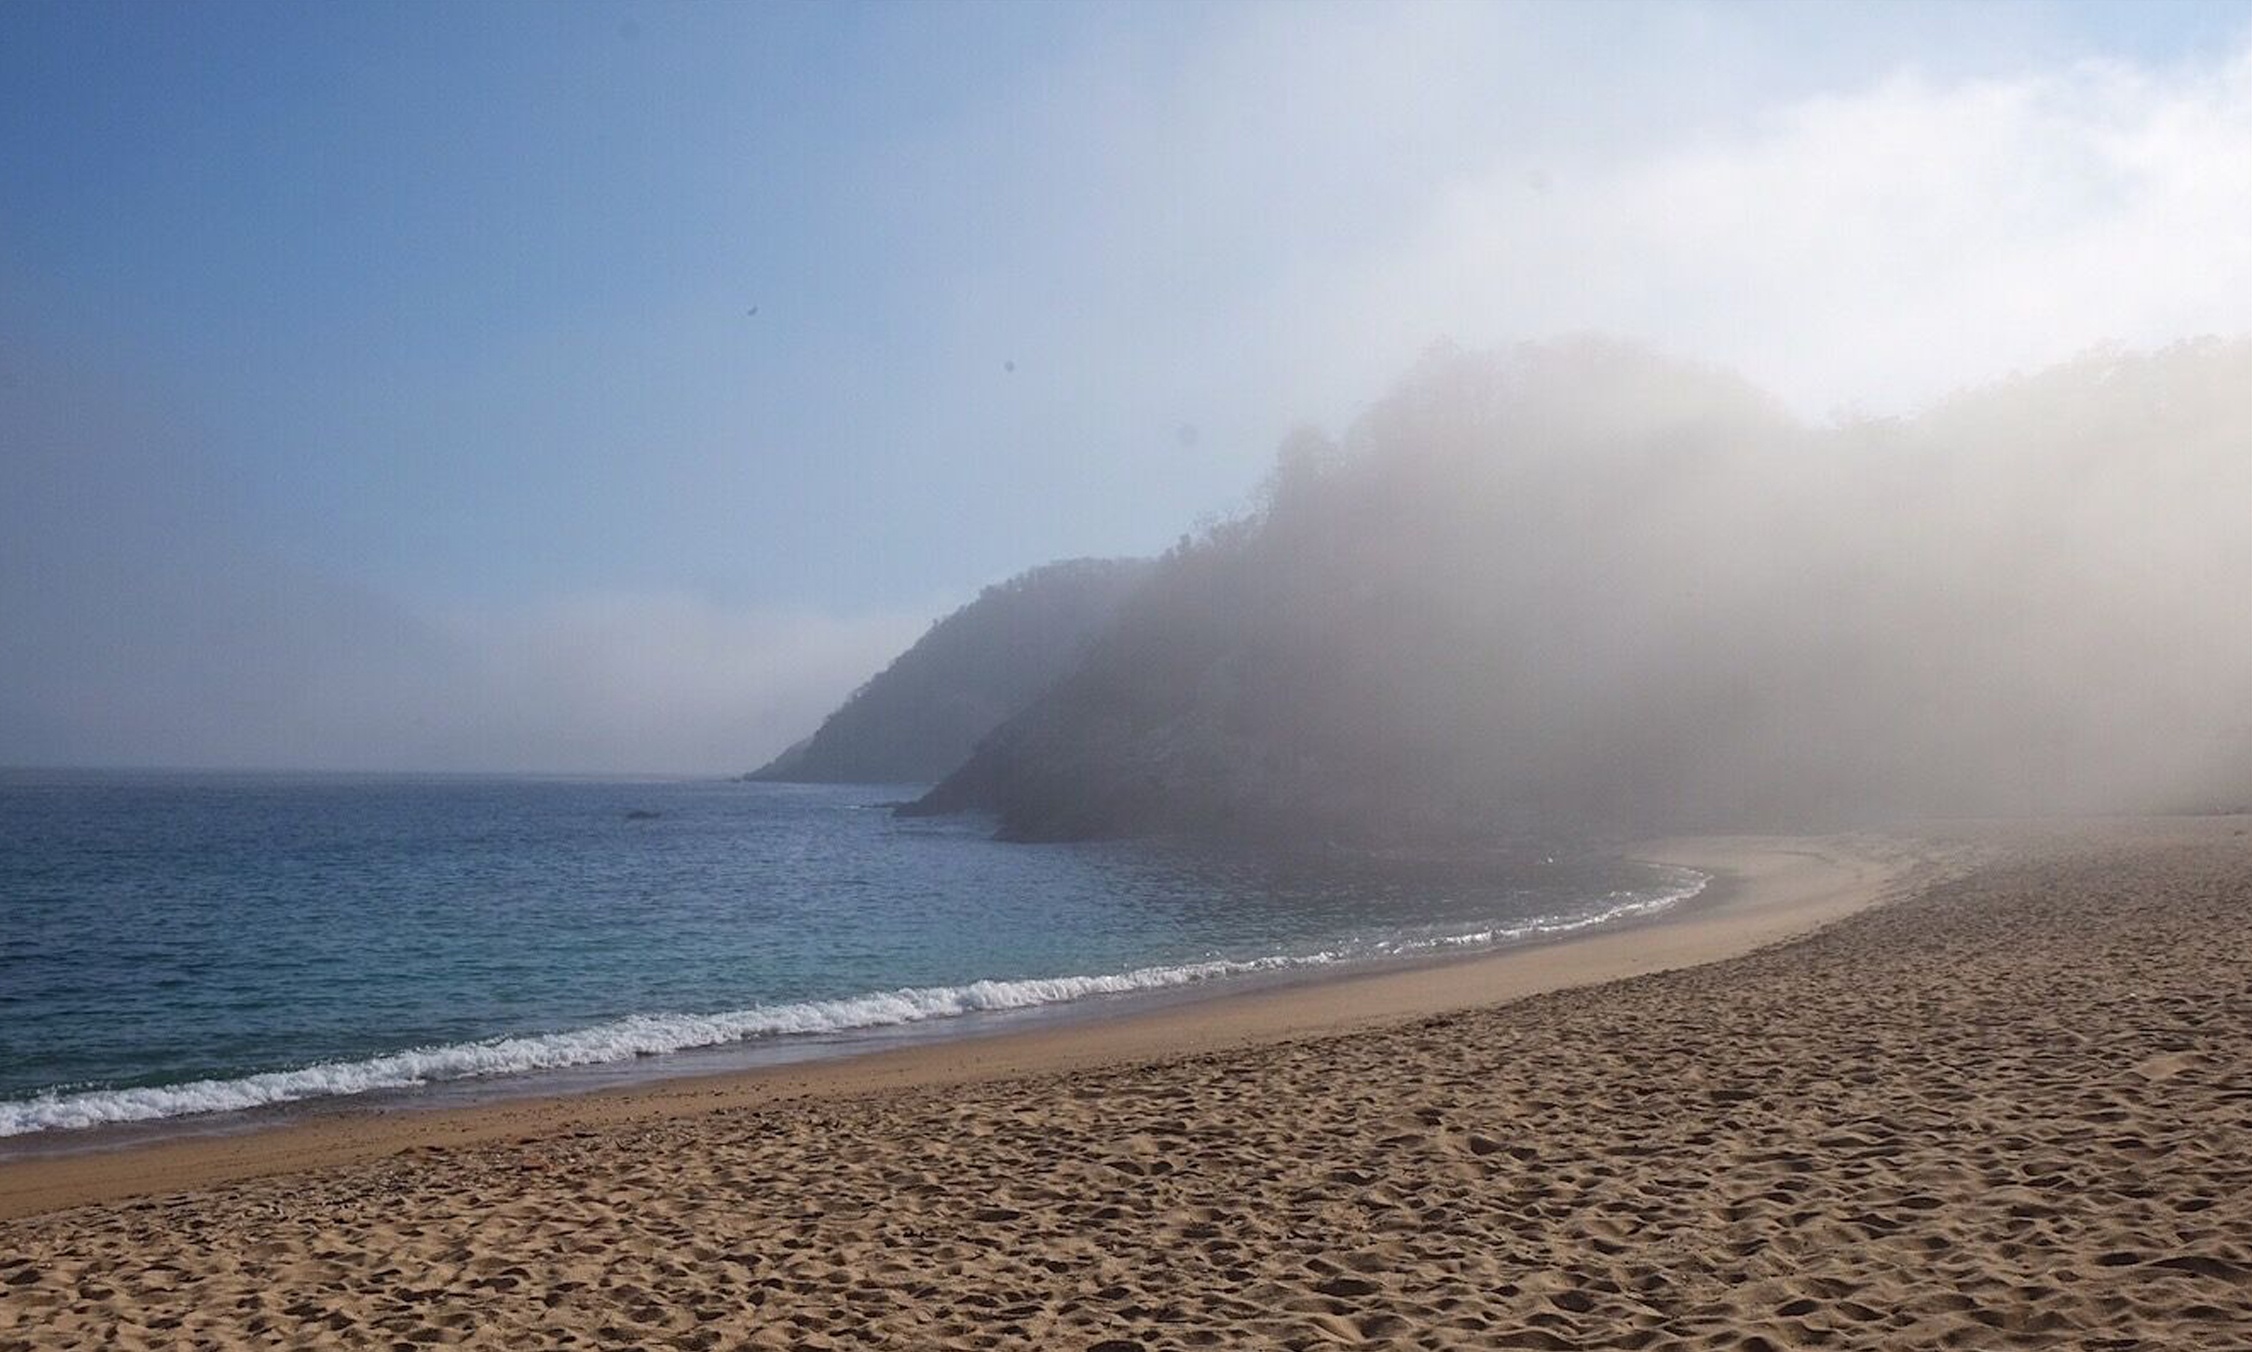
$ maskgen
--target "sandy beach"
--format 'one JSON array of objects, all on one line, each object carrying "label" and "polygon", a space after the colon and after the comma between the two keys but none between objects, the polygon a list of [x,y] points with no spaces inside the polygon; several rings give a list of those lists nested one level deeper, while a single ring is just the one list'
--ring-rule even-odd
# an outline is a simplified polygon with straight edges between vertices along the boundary
[{"label": "sandy beach", "polygon": [[2252,1332],[2252,846],[2241,817],[1926,832],[1894,839],[1668,841],[1642,852],[1717,874],[1709,894],[1659,923],[1472,961],[1173,1006],[1136,1018],[891,1052],[847,1062],[459,1112],[343,1113],[259,1133],[0,1165],[0,1348],[213,1346],[1172,1347],[2242,1347]]}]

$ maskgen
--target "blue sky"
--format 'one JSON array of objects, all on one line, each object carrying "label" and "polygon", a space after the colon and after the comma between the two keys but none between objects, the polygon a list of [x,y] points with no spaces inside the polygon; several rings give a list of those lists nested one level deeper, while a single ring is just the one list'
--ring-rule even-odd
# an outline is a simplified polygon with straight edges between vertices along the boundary
[{"label": "blue sky", "polygon": [[1956,385],[2085,348],[2252,326],[2233,152],[2249,147],[2246,5],[372,5],[13,4],[0,8],[0,588],[0,761],[557,769],[721,770],[760,760],[977,586],[1054,557],[1151,551],[1244,499],[1289,427],[1342,425],[1435,338],[1490,344],[1596,327],[1741,368],[1808,413],[1909,408]]}]

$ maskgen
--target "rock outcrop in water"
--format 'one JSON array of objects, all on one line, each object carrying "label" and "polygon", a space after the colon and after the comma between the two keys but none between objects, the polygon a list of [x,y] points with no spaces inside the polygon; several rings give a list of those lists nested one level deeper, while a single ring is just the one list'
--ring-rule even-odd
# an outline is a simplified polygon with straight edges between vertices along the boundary
[{"label": "rock outcrop in water", "polygon": [[929,784],[962,763],[980,739],[1037,697],[1076,664],[1150,566],[1147,560],[1086,558],[1047,564],[984,590],[976,600],[937,622],[917,643],[852,695],[816,732],[746,778],[760,781]]},{"label": "rock outcrop in water", "polygon": [[1304,434],[1286,446],[1258,511],[1171,552],[1069,673],[986,741],[911,811],[990,810],[1010,837],[1043,840],[1160,832],[1392,840],[1554,830],[1817,826],[1912,815],[2137,809],[2241,798],[2251,765],[2252,543],[2240,506],[2252,491],[2252,342],[2199,342],[2140,357],[2107,353],[1954,397],[1912,418],[1808,425],[1738,378],[1586,339],[1482,357],[1440,352],[1337,444]]}]

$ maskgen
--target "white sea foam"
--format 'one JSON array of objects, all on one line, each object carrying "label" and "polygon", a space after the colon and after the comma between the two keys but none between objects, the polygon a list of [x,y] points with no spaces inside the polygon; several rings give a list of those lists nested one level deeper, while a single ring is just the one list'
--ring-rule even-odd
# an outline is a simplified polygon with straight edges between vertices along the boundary
[{"label": "white sea foam", "polygon": [[1235,976],[1317,967],[1364,957],[1395,957],[1529,941],[1654,914],[1697,894],[1707,881],[1702,875],[1681,869],[1657,895],[1611,894],[1609,906],[1587,915],[1539,918],[1475,931],[1385,939],[1314,952],[1147,967],[1118,973],[972,982],[967,985],[905,988],[838,999],[780,1004],[719,1013],[635,1015],[578,1030],[417,1048],[359,1060],[172,1085],[46,1093],[0,1104],[0,1137],[228,1111],[474,1078],[588,1066],[771,1037],[844,1032],[1070,1002],[1094,996],[1158,990]]}]

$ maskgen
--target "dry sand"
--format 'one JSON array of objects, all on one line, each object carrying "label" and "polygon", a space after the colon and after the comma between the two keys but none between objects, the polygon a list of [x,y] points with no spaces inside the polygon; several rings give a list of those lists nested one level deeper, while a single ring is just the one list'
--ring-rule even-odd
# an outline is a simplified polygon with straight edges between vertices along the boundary
[{"label": "dry sand", "polygon": [[360,1116],[247,1137],[0,1168],[0,1238],[0,1347],[97,1346],[1203,1347],[1208,1346],[2241,1348],[2252,1344],[2252,852],[2240,818],[1933,837],[1912,851],[1872,842],[1672,842],[1654,854],[1731,871],[1732,883],[1673,921],[1503,958],[1182,1007],[1141,1019],[876,1057],[846,1065],[467,1113]]}]

